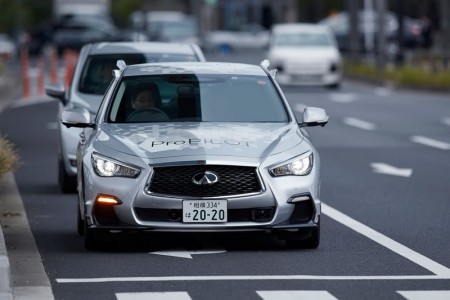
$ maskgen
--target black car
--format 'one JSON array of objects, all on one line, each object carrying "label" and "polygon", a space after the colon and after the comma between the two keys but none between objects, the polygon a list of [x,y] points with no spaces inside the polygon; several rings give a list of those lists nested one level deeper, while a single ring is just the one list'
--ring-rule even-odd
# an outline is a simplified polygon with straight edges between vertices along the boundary
[{"label": "black car", "polygon": [[125,41],[130,39],[125,37],[122,31],[117,28],[109,16],[85,15],[63,15],[54,20],[43,22],[37,25],[25,34],[20,46],[27,46],[30,55],[40,55],[45,47],[49,45],[54,45],[58,50],[59,55],[66,49],[80,50],[83,45],[87,43],[107,41]]},{"label": "black car", "polygon": [[52,42],[60,54],[66,49],[78,50],[84,45],[89,43],[102,42],[124,41],[125,39],[122,33],[109,19],[92,16],[68,16],[56,24],[53,31]]}]

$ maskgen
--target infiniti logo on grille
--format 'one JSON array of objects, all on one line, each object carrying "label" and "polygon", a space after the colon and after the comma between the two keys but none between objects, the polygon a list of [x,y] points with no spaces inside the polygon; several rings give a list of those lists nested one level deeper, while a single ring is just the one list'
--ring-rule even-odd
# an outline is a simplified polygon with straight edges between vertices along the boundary
[{"label": "infiniti logo on grille", "polygon": [[217,174],[213,172],[209,171],[205,171],[205,172],[198,173],[193,176],[192,178],[192,182],[197,185],[211,185],[217,183],[219,180],[219,178]]}]

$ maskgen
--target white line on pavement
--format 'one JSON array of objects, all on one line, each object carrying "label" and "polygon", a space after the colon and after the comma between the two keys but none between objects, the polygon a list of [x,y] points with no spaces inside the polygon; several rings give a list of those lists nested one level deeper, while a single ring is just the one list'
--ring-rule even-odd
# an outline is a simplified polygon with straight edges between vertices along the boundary
[{"label": "white line on pavement", "polygon": [[323,203],[322,204],[322,212],[326,215],[338,222],[371,239],[381,245],[413,262],[439,276],[450,277],[450,269],[422,255],[386,236],[363,224],[357,221],[337,210]]},{"label": "white line on pavement", "polygon": [[287,300],[291,299],[292,300],[296,299],[301,300],[339,300],[327,291],[316,291],[314,290],[310,291],[292,290],[287,290],[285,291],[255,291],[263,300],[278,300],[282,299]]},{"label": "white line on pavement", "polygon": [[413,142],[428,146],[436,148],[443,150],[450,150],[450,144],[445,142],[440,141],[433,139],[421,136],[412,136],[411,139]]},{"label": "white line on pavement", "polygon": [[377,280],[449,280],[450,276],[432,275],[410,275],[388,276],[327,276],[305,275],[247,275],[227,276],[171,276],[149,277],[114,277],[92,278],[60,278],[56,279],[56,283],[94,283],[117,282],[160,282],[183,281],[227,281],[232,280],[236,281],[259,280],[280,280],[284,281],[289,280],[312,280],[335,281],[340,281],[351,280],[355,281],[370,280],[368,281]]},{"label": "white line on pavement", "polygon": [[436,300],[446,300],[450,299],[450,291],[444,291],[446,290],[438,291],[433,291],[425,290],[423,291],[397,291],[398,293],[404,297],[409,300],[427,300],[431,299]]},{"label": "white line on pavement", "polygon": [[329,96],[331,101],[339,103],[350,103],[355,101],[356,99],[356,98],[355,94],[349,93],[331,93]]},{"label": "white line on pavement", "polygon": [[441,120],[441,122],[445,125],[450,126],[450,117],[443,117]]},{"label": "white line on pavement", "polygon": [[372,123],[358,119],[349,117],[347,117],[343,119],[344,124],[361,129],[366,130],[374,130],[376,129],[376,125]]},{"label": "white line on pavement", "polygon": [[192,299],[187,292],[138,292],[136,293],[116,293],[116,299],[119,300],[192,300]]},{"label": "white line on pavement", "polygon": [[393,176],[410,177],[414,171],[410,168],[399,168],[394,166],[379,162],[375,162],[370,164],[372,168],[373,172],[381,174],[391,175]]},{"label": "white line on pavement", "polygon": [[266,275],[210,276],[172,276],[150,277],[114,277],[92,278],[58,278],[55,282],[62,283],[93,283],[116,282],[151,282],[190,281],[202,281],[255,280],[446,280],[450,279],[450,269],[424,256],[357,221],[322,202],[322,212],[326,215],[338,222],[361,234],[409,260],[430,271],[436,275],[419,275],[377,276],[327,276],[305,275]]}]

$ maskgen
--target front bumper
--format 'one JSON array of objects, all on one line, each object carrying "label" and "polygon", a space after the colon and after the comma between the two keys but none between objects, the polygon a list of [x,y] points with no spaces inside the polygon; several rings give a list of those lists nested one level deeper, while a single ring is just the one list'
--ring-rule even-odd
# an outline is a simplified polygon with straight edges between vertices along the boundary
[{"label": "front bumper", "polygon": [[339,73],[308,73],[296,74],[284,72],[277,73],[276,80],[280,85],[288,85],[311,86],[324,86],[335,85],[340,83],[342,79],[342,75]]},{"label": "front bumper", "polygon": [[[200,198],[167,196],[148,193],[148,183],[152,174],[140,174],[147,179],[109,178],[99,177],[91,170],[86,171],[85,176],[88,180],[84,185],[86,199],[82,205],[85,209],[86,222],[90,228],[99,228],[115,230],[150,230],[155,231],[198,232],[212,231],[216,232],[311,228],[316,226],[320,217],[319,180],[317,173],[314,168],[310,175],[304,176],[288,176],[273,178],[264,170],[259,174],[265,187],[261,192],[249,195],[237,195],[221,198],[227,200],[228,221],[223,223],[182,223],[182,213],[183,200],[209,200]],[[95,200],[98,194],[104,194],[113,196],[120,200],[121,204],[117,205],[98,204]],[[299,195],[306,196],[304,200],[294,203],[288,203],[291,199]]]}]

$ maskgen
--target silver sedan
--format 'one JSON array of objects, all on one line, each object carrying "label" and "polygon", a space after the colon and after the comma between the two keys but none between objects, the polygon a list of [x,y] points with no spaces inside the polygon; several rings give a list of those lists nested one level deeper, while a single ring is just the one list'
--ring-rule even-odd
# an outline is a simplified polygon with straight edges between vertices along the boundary
[{"label": "silver sedan", "polygon": [[[66,109],[62,115],[62,123],[68,127],[83,128],[77,152],[78,184],[78,232],[84,236],[86,249],[97,249],[112,231],[160,230],[173,232],[269,231],[286,240],[289,247],[318,248],[320,237],[320,156],[302,129],[307,126],[323,126],[329,121],[324,109],[312,107],[305,108],[302,121],[298,122],[266,62],[260,66],[224,63],[157,63],[126,66],[124,62],[118,61],[118,69],[95,118],[84,108]],[[149,106],[136,105],[147,101]]]}]

